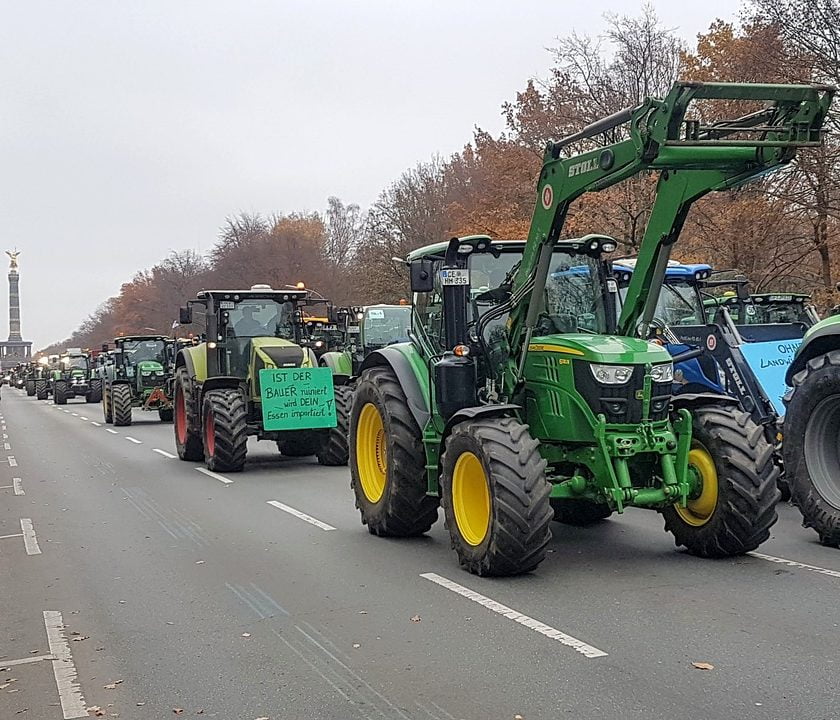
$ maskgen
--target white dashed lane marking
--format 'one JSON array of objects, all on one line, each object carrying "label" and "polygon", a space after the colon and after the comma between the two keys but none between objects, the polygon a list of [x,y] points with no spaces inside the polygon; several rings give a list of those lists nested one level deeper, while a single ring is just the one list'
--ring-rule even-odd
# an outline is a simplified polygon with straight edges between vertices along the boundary
[{"label": "white dashed lane marking", "polygon": [[296,517],[308,523],[325,531],[331,531],[336,529],[336,528],[309,515],[276,500],[266,501],[270,505]]},{"label": "white dashed lane marking", "polygon": [[91,421],[91,424],[97,427],[101,427],[101,424],[95,421]]},{"label": "white dashed lane marking", "polygon": [[515,610],[435,573],[424,573],[419,576],[468,599],[498,614],[549,638],[572,648],[588,658],[606,657],[607,653],[578,639]]},{"label": "white dashed lane marking", "polygon": [[108,428],[106,428],[107,432],[111,433],[112,434],[117,434],[119,433],[115,430]]},{"label": "white dashed lane marking", "polygon": [[126,436],[125,439],[135,444],[142,444],[142,441],[141,441],[130,436]]},{"label": "white dashed lane marking", "polygon": [[153,452],[157,453],[167,458],[171,459],[175,459],[176,455],[170,453],[164,450],[156,448],[155,449],[154,447]]},{"label": "white dashed lane marking", "polygon": [[64,625],[61,613],[57,611],[43,611],[50,652],[56,658],[52,664],[64,720],[89,717],[87,706],[77,679],[77,671],[72,658],[70,647],[64,632]]},{"label": "white dashed lane marking", "polygon": [[28,555],[32,555],[41,554],[41,550],[38,543],[33,524],[31,519],[27,518],[20,518],[20,524],[26,551]]},{"label": "white dashed lane marking", "polygon": [[785,565],[796,568],[809,570],[816,573],[825,575],[836,578],[840,578],[840,571],[824,568],[779,557],[764,554],[757,552],[749,552],[748,555],[770,562]]},{"label": "white dashed lane marking", "polygon": [[232,484],[233,481],[221,475],[211,471],[204,468],[196,468],[197,471],[214,479],[215,479],[224,484]]}]

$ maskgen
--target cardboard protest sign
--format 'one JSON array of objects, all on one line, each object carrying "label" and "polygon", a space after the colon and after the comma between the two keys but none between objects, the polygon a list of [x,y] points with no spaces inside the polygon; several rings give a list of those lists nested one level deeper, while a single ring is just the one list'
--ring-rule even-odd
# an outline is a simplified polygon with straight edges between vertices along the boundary
[{"label": "cardboard protest sign", "polygon": [[334,427],[337,425],[332,373],[329,368],[285,368],[283,369],[264,369],[259,372],[262,413],[265,430],[290,430]]},{"label": "cardboard protest sign", "polygon": [[740,346],[741,352],[774,406],[779,415],[784,415],[785,409],[782,399],[787,390],[785,382],[785,374],[794,357],[795,353],[802,341],[798,340],[791,340],[745,343]]}]

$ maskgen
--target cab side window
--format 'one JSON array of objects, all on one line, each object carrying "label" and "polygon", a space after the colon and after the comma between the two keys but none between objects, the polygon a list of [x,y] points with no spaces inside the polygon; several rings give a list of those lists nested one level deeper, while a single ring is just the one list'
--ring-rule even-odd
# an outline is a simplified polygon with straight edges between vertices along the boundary
[{"label": "cab side window", "polygon": [[444,346],[444,338],[442,289],[440,283],[439,272],[442,262],[437,260],[433,265],[434,288],[431,292],[421,293],[414,293],[414,314],[412,322],[412,329],[419,334],[427,338],[435,352],[443,352]]}]

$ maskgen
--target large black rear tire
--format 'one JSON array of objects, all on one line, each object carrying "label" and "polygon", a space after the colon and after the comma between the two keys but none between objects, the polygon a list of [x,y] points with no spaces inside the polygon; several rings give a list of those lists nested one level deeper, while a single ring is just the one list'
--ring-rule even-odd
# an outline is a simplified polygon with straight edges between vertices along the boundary
[{"label": "large black rear tire", "polygon": [[47,400],[49,392],[48,385],[46,380],[35,380],[36,396],[37,400]]},{"label": "large black rear tire", "polygon": [[608,504],[598,503],[587,500],[573,500],[562,498],[552,498],[550,502],[554,515],[554,521],[573,526],[584,527],[605,520],[613,513]]},{"label": "large black rear tire", "polygon": [[113,416],[113,424],[116,426],[130,426],[132,423],[132,403],[131,390],[129,386],[125,384],[112,385],[111,392],[111,405]]},{"label": "large black rear tire", "polygon": [[814,529],[823,544],[834,547],[840,546],[840,349],[810,360],[804,369],[793,377],[793,388],[786,398],[787,411],[785,417],[783,447],[786,475],[793,502],[803,515],[803,525]]},{"label": "large black rear tire", "polygon": [[349,446],[348,442],[350,417],[353,395],[351,388],[344,386],[335,386],[336,426],[323,431],[321,444],[317,453],[318,462],[325,466],[342,466],[347,465],[349,458]]},{"label": "large black rear tire", "polygon": [[441,496],[446,526],[462,567],[471,573],[490,576],[516,575],[535,569],[544,558],[551,538],[550,524],[554,516],[549,499],[551,487],[545,476],[546,463],[539,453],[539,442],[530,436],[527,426],[510,417],[500,417],[465,421],[455,426],[447,439],[441,462]]},{"label": "large black rear tire", "polygon": [[691,554],[709,558],[741,555],[755,549],[769,537],[770,529],[777,519],[776,508],[780,495],[777,485],[779,470],[773,459],[774,448],[767,443],[763,429],[752,421],[749,414],[733,406],[722,405],[695,409],[693,413],[692,448],[690,455],[690,470],[697,473],[702,482],[702,494],[689,500],[687,506],[672,506],[663,510],[666,530],[672,532],[677,545],[685,546]]},{"label": "large black rear tire", "polygon": [[113,410],[111,404],[111,393],[109,387],[106,386],[103,388],[102,399],[103,416],[105,424],[113,424]]},{"label": "large black rear tire", "polygon": [[439,498],[427,495],[426,459],[421,439],[421,432],[409,409],[406,396],[393,370],[389,367],[380,366],[364,370],[355,391],[350,414],[349,457],[351,484],[363,524],[367,524],[370,534],[404,537],[421,535],[430,529],[438,517]]},{"label": "large black rear tire", "polygon": [[55,380],[54,385],[53,396],[54,404],[59,405],[63,405],[67,403],[67,389],[66,382],[62,380]]},{"label": "large black rear tire", "polygon": [[31,397],[35,395],[35,380],[26,380],[25,385],[26,395]]},{"label": "large black rear tire", "polygon": [[175,379],[174,406],[174,430],[177,453],[181,460],[195,462],[204,460],[204,452],[200,416],[193,400],[194,394],[193,382],[186,368],[182,366],[177,369]]},{"label": "large black rear tire", "polygon": [[219,472],[240,472],[245,464],[247,449],[247,405],[242,393],[235,389],[217,389],[208,391],[204,396],[202,417],[204,428],[204,458],[208,469]]}]

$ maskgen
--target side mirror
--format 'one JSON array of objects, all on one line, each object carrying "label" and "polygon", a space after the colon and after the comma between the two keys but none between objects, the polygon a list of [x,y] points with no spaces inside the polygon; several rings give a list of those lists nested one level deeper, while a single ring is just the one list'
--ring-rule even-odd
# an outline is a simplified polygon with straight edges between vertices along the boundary
[{"label": "side mirror", "polygon": [[736,291],[738,299],[742,302],[748,302],[750,299],[750,294],[747,287],[745,283],[736,283]]},{"label": "side mirror", "polygon": [[186,324],[190,324],[193,322],[192,315],[192,307],[188,306],[179,308],[179,324],[183,325]]},{"label": "side mirror", "polygon": [[412,292],[431,292],[434,288],[434,264],[431,259],[421,258],[410,262],[410,287]]}]

